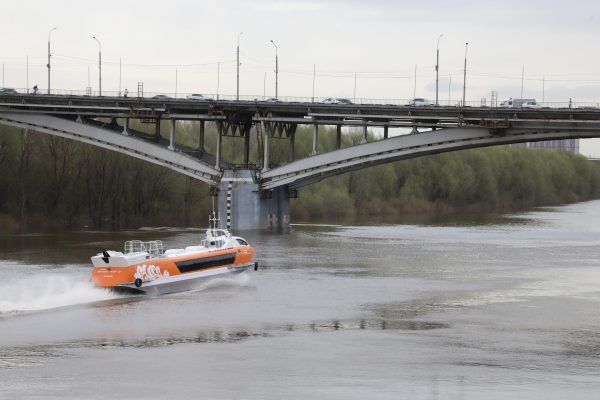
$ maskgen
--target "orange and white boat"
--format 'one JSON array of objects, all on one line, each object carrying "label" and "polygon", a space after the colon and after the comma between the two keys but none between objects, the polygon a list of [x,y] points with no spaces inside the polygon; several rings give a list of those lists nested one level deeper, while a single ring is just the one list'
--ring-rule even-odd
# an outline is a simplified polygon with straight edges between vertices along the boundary
[{"label": "orange and white boat", "polygon": [[144,294],[162,294],[190,290],[206,279],[223,274],[242,272],[252,267],[256,270],[259,264],[253,262],[254,250],[245,239],[235,236],[225,229],[216,228],[217,221],[214,217],[209,219],[210,226],[206,231],[206,237],[200,244],[178,249],[170,249],[163,251],[162,240],[142,241],[136,240],[126,241],[123,252],[110,250],[106,250],[91,258],[93,264],[92,281],[97,287],[108,288],[119,291]]}]

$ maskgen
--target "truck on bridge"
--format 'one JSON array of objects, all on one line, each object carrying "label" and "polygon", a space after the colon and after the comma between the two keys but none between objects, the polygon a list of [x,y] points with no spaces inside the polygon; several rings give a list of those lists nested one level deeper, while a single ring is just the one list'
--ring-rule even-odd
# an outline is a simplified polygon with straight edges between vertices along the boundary
[{"label": "truck on bridge", "polygon": [[514,108],[527,108],[531,105],[537,105],[536,100],[534,99],[517,99],[509,98],[509,99],[502,102],[500,104],[501,107]]}]

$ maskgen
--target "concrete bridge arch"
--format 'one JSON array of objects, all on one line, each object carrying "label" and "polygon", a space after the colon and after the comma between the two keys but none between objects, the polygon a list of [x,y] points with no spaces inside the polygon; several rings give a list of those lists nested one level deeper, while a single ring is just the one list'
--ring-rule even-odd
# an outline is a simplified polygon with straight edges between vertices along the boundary
[{"label": "concrete bridge arch", "polygon": [[[470,148],[546,140],[600,137],[600,110],[507,110],[492,108],[431,107],[425,108],[371,105],[335,105],[228,101],[193,103],[177,100],[155,102],[145,99],[123,99],[44,96],[18,96],[9,98],[10,102],[0,103],[0,124],[24,128],[75,140],[115,151],[169,168],[218,188],[220,210],[223,222],[233,229],[275,227],[284,229],[289,222],[288,199],[295,196],[298,188],[332,176],[389,162]],[[218,126],[216,155],[202,158],[193,157],[177,148],[174,142],[174,127],[177,120],[200,121],[200,138],[204,133],[204,122],[213,121]],[[260,125],[264,144],[261,155],[262,169],[236,168],[220,160],[221,136],[239,136],[245,139],[244,154],[247,163],[250,127]],[[127,126],[130,118],[139,119],[148,118],[172,122],[169,145],[151,142],[129,135]],[[297,160],[293,159],[296,127],[301,124],[314,126],[312,156]],[[286,164],[269,169],[269,140],[288,139],[290,156]],[[316,147],[318,128],[322,125],[337,126],[337,150],[319,154]],[[364,130],[364,143],[340,150],[341,126],[358,126]],[[384,139],[367,143],[367,126],[384,127]],[[95,118],[123,119],[124,125],[120,131],[102,126]],[[413,133],[392,137],[387,136],[389,127],[413,128]]]}]

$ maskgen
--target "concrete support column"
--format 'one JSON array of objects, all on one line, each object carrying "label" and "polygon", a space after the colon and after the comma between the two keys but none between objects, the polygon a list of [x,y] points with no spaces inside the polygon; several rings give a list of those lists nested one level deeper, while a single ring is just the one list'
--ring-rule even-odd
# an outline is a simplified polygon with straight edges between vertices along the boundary
[{"label": "concrete support column", "polygon": [[221,226],[231,230],[246,229],[254,229],[263,228],[260,224],[260,195],[258,185],[253,177],[254,171],[246,170],[224,170],[223,175],[219,184],[218,203],[218,209],[221,221]]},{"label": "concrete support column", "polygon": [[123,128],[122,135],[128,136],[129,135],[128,131],[129,125],[129,118],[124,118],[123,121]]},{"label": "concrete support column", "polygon": [[289,211],[289,204],[288,191],[287,187],[278,187],[267,192],[267,195],[264,194],[260,200],[260,219],[258,227],[276,231],[288,231],[290,222]]},{"label": "concrete support column", "polygon": [[201,155],[204,154],[205,133],[205,121],[201,120],[202,121],[199,121],[200,126],[199,137],[199,142],[198,149]]},{"label": "concrete support column", "polygon": [[263,167],[262,171],[265,172],[269,170],[269,142],[272,130],[272,126],[271,123],[266,122],[268,123],[264,123],[263,136],[264,140],[263,141],[263,148],[264,146],[263,153]]},{"label": "concrete support column", "polygon": [[174,150],[174,137],[176,124],[176,120],[172,119],[171,121],[170,134],[169,144],[168,149],[172,151]]},{"label": "concrete support column", "polygon": [[244,164],[247,165],[249,164],[250,141],[250,132],[251,128],[250,128],[246,131],[244,131]]},{"label": "concrete support column", "polygon": [[160,139],[161,137],[161,131],[160,133],[161,126],[161,122],[160,118],[156,118],[155,121],[155,134],[157,137],[157,139]]},{"label": "concrete support column", "polygon": [[384,139],[387,139],[388,137],[388,130],[389,126],[387,125],[385,125],[384,128]]},{"label": "concrete support column", "polygon": [[276,231],[288,231],[290,222],[288,191],[287,187],[280,187],[267,191],[261,192],[254,176],[255,172],[250,170],[224,170],[219,186],[218,207],[222,227],[228,226],[232,231],[250,229],[268,229]]},{"label": "concrete support column", "polygon": [[336,149],[340,149],[341,147],[341,140],[342,126],[340,125],[336,125]]},{"label": "concrete support column", "polygon": [[223,124],[220,120],[218,123],[217,121],[217,142],[216,146],[215,163],[215,168],[220,171],[220,166],[221,146],[221,137],[223,128]]},{"label": "concrete support column", "polygon": [[289,144],[288,161],[289,162],[290,162],[294,161],[295,143],[295,128],[290,134],[289,140],[290,140]]},{"label": "concrete support column", "polygon": [[367,136],[368,132],[367,129],[368,127],[366,123],[363,126],[363,137],[361,141],[361,144],[367,143]]},{"label": "concrete support column", "polygon": [[312,149],[311,156],[319,154],[318,153],[318,148],[317,144],[318,140],[318,124],[314,124],[313,137]]}]

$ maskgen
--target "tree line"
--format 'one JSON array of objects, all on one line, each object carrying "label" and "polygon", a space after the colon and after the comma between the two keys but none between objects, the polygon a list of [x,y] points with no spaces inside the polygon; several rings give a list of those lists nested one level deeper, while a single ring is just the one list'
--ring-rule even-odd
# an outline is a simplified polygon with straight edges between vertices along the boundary
[{"label": "tree line", "polygon": [[[506,146],[459,151],[396,162],[344,174],[301,188],[298,199],[290,199],[291,221],[337,220],[374,216],[382,217],[421,214],[440,214],[464,211],[490,212],[522,210],[537,206],[562,204],[600,197],[600,165],[574,154]],[[22,129],[0,126],[0,222],[4,231],[64,228],[86,226],[99,229],[165,225],[174,226],[204,226],[212,205],[208,185],[159,166],[111,151],[70,140]],[[243,139],[227,137],[222,142],[222,158],[230,163],[239,164],[243,162]],[[192,148],[198,148],[198,123],[177,123],[176,142]],[[312,148],[312,127],[299,127],[296,133],[295,158],[308,156]],[[276,164],[288,162],[288,139],[272,141],[270,149],[271,161]],[[322,152],[334,150],[336,143],[336,130],[322,126],[319,130],[318,149]],[[250,161],[260,165],[261,133],[259,128],[252,130]],[[209,124],[206,129],[205,150],[214,155],[217,130]],[[349,130],[342,135],[342,148],[362,141],[362,132]],[[131,128],[151,133],[155,127],[136,122]],[[368,140],[378,140],[377,135],[371,132]],[[166,124],[162,132],[169,132]]]}]

